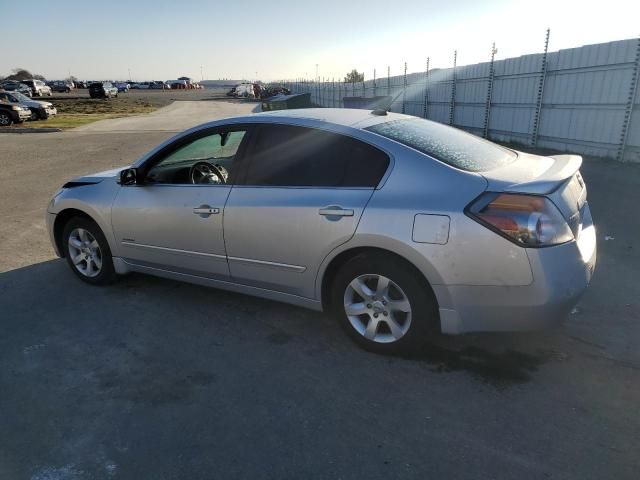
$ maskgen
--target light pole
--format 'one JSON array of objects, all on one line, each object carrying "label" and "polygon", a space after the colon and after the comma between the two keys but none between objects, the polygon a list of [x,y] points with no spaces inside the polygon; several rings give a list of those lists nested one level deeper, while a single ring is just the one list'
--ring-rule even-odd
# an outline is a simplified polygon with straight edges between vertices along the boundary
[{"label": "light pole", "polygon": [[203,77],[203,67],[201,64],[200,69],[201,76],[201,80],[202,82],[204,78]]}]

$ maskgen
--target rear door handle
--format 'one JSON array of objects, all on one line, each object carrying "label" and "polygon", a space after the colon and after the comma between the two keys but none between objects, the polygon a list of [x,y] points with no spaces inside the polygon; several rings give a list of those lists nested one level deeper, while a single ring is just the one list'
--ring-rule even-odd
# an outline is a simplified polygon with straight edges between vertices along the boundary
[{"label": "rear door handle", "polygon": [[342,216],[340,217],[349,216],[354,216],[354,209],[344,209],[338,206],[330,206],[325,208],[320,209],[318,213],[324,216]]},{"label": "rear door handle", "polygon": [[193,209],[193,213],[199,215],[204,218],[209,216],[213,214],[217,214],[221,213],[219,208],[211,207],[207,205],[201,205],[201,206],[194,208]]}]

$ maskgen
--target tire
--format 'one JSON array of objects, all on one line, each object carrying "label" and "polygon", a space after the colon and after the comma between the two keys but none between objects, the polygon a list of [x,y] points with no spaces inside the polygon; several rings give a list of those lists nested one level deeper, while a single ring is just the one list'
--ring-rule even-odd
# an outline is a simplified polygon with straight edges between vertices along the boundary
[{"label": "tire", "polygon": [[[86,218],[80,217],[73,217],[68,221],[63,230],[61,244],[68,264],[77,277],[87,283],[94,285],[105,285],[113,282],[117,277],[115,271],[111,254],[108,243],[103,233],[96,223]],[[79,261],[77,257],[82,257]]]},{"label": "tire", "polygon": [[13,118],[10,113],[9,113],[5,111],[0,111],[0,126],[9,126],[13,124]]},{"label": "tire", "polygon": [[[427,342],[439,333],[439,322],[437,302],[430,286],[415,268],[407,263],[389,255],[375,254],[362,254],[350,259],[339,269],[330,286],[330,307],[333,315],[352,339],[363,348],[373,352],[387,354],[415,354],[424,347]],[[351,316],[347,314],[347,305],[351,306]]]}]

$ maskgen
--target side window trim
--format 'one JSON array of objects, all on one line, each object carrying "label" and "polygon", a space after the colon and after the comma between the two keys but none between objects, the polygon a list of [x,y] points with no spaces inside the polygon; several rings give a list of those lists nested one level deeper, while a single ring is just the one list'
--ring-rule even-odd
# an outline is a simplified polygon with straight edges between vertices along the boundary
[{"label": "side window trim", "polygon": [[174,152],[186,145],[201,138],[229,131],[230,132],[242,130],[246,131],[245,137],[241,142],[234,160],[235,164],[232,172],[229,173],[228,186],[236,185],[238,178],[242,172],[242,166],[247,144],[252,138],[252,131],[255,125],[249,124],[228,124],[226,125],[204,128],[177,139],[154,154],[141,165],[138,168],[142,170],[142,177],[144,178],[152,168]]}]

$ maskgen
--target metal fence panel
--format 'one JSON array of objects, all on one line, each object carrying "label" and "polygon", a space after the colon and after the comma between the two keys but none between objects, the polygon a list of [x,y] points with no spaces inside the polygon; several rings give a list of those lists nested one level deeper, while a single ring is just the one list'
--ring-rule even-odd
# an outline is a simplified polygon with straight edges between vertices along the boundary
[{"label": "metal fence panel", "polygon": [[640,89],[637,84],[640,76],[640,39],[630,39],[543,53],[538,53],[494,61],[493,78],[489,61],[455,68],[455,86],[453,68],[430,69],[428,76],[423,72],[387,77],[386,73],[357,84],[301,82],[287,82],[294,91],[311,92],[313,102],[324,107],[342,107],[342,97],[388,95],[394,97],[390,110],[422,117],[427,113],[428,119],[448,124],[453,116],[453,125],[498,141],[537,145],[543,147],[628,161],[640,162]]}]

